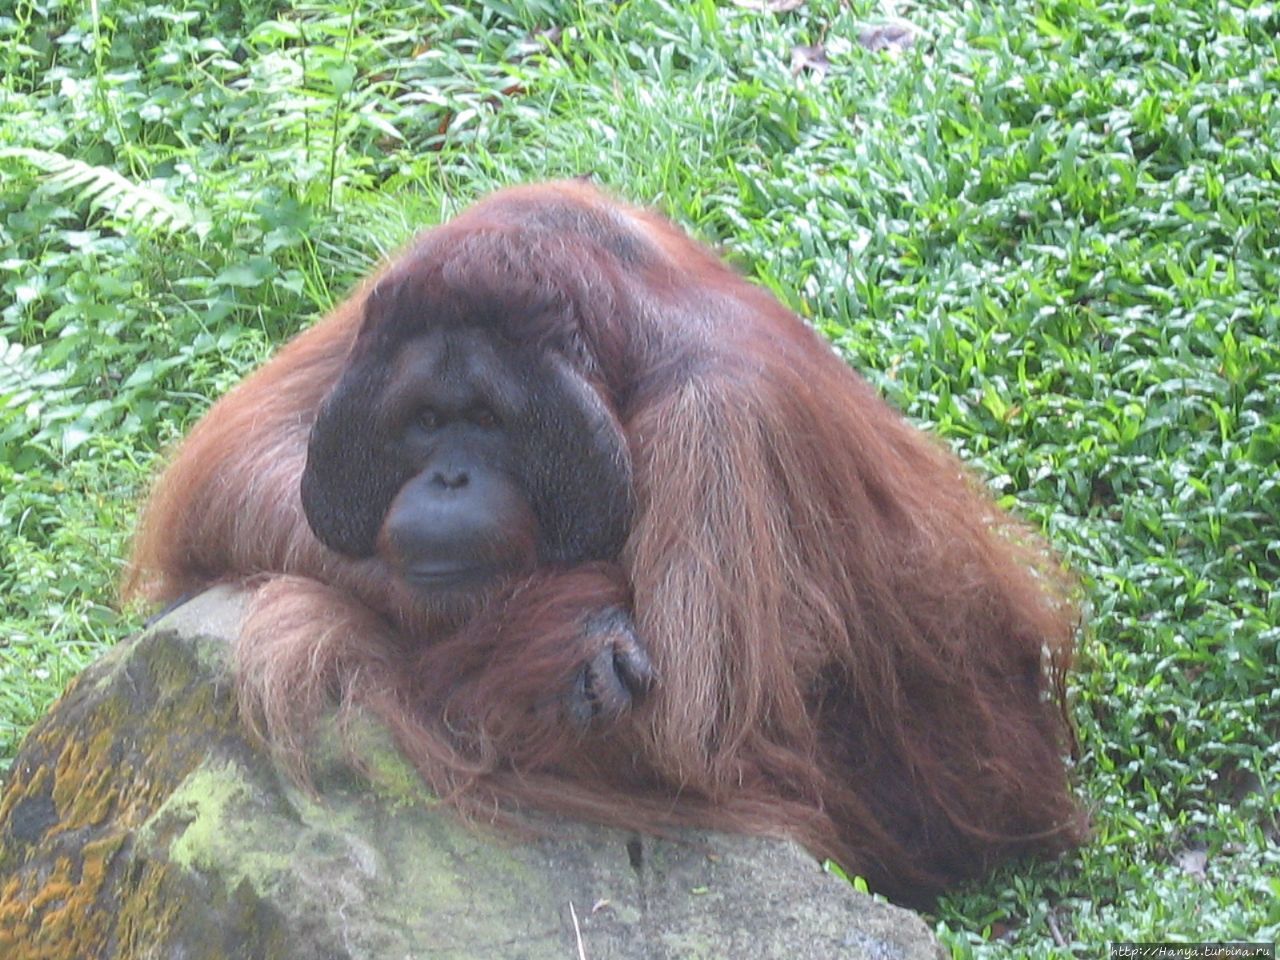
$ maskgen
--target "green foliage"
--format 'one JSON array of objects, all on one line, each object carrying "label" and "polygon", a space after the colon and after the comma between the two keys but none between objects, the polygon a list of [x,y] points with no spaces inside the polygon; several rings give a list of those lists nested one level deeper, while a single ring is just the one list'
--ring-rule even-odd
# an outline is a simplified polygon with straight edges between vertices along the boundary
[{"label": "green foliage", "polygon": [[[112,598],[136,504],[159,452],[228,386],[332,302],[385,251],[500,183],[589,172],[640,202],[661,204],[813,321],[884,393],[985,470],[998,497],[1042,525],[1079,572],[1092,606],[1075,687],[1082,744],[1079,779],[1096,821],[1096,841],[1061,864],[1020,865],[944,901],[934,921],[954,956],[1097,956],[1108,939],[1278,939],[1280,714],[1280,7],[1255,1],[1026,0],[899,5],[921,32],[904,54],[870,53],[857,43],[859,29],[879,15],[871,0],[815,0],[784,16],[675,0],[410,3],[405,0],[117,0],[14,0],[0,15],[0,640],[0,754],[11,756],[17,738],[86,659],[137,625],[137,612],[116,613]],[[791,71],[792,50],[822,44],[827,74]]]},{"label": "green foliage", "polygon": [[48,151],[19,148],[0,149],[0,161],[11,159],[24,160],[42,173],[51,193],[75,193],[72,203],[87,204],[90,209],[109,212],[115,220],[136,229],[179,230],[192,226],[192,214],[160,192],[132,182],[111,168],[92,165]]}]

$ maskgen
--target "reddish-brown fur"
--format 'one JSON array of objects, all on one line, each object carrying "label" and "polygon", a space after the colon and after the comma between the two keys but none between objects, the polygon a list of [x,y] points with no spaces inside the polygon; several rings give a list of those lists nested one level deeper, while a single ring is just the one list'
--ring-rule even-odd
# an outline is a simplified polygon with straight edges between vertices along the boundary
[{"label": "reddish-brown fur", "polygon": [[[662,218],[617,204],[589,185],[573,182],[505,190],[433,232],[442,261],[418,268],[413,245],[399,256],[431,284],[520,301],[510,290],[533,289],[561,308],[512,333],[540,344],[562,338],[586,352],[593,381],[626,432],[639,509],[618,562],[547,571],[497,589],[465,613],[433,611],[396,582],[382,560],[349,561],[319,545],[303,518],[297,489],[314,412],[342,369],[376,276],[217,404],[193,431],[155,489],[136,540],[129,590],[163,602],[219,581],[250,581],[257,591],[236,652],[244,711],[289,765],[299,767],[310,724],[334,697],[383,716],[433,789],[472,813],[527,804],[647,829],[688,822],[795,838],[894,896],[916,901],[1013,855],[1056,852],[1080,839],[1085,828],[1063,770],[1069,735],[1061,696],[1077,618],[1070,581],[1036,536],[998,509],[956,458],[890,408],[795,316]],[[592,610],[629,605],[659,678],[647,698],[616,724],[586,737],[562,720],[557,696],[592,652],[580,624]]]}]

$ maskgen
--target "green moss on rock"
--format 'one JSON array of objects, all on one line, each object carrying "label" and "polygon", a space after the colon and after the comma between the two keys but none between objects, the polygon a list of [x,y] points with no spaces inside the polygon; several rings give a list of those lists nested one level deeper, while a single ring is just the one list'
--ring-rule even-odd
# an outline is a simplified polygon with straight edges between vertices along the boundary
[{"label": "green moss on rock", "polygon": [[589,956],[616,960],[747,956],[793,960],[867,954],[857,943],[884,960],[935,957],[936,946],[917,918],[859,895],[821,872],[807,855],[787,843],[703,833],[661,841],[547,817],[535,822],[532,836],[510,837],[466,825],[430,798],[384,728],[364,716],[329,721],[313,748],[313,793],[291,783],[241,733],[228,674],[226,639],[236,628],[239,603],[234,592],[209,592],[89,668],[30,734],[20,750],[0,804],[0,957],[22,960],[144,960],[159,956],[214,960],[232,957],[314,960],[424,956],[446,960],[557,960],[576,955],[579,934]]}]

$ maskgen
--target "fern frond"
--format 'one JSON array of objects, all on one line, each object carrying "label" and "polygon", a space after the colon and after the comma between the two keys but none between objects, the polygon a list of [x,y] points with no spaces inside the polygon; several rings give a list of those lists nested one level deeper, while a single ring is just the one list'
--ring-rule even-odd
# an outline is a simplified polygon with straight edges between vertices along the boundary
[{"label": "fern frond", "polygon": [[157,190],[133,182],[111,168],[91,164],[54,152],[29,148],[0,148],[0,159],[13,158],[24,161],[36,169],[56,193],[75,193],[75,203],[88,203],[92,208],[104,210],[117,219],[150,229],[168,232],[179,232],[195,227],[195,219],[187,207],[173,201]]}]

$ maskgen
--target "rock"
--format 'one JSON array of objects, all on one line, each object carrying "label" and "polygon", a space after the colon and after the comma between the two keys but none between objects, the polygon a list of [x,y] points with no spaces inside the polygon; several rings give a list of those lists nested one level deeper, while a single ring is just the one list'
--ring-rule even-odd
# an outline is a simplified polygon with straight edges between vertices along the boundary
[{"label": "rock", "polygon": [[14,960],[290,958],[604,959],[609,958],[937,958],[941,951],[915,915],[856,892],[788,842],[694,831],[659,839],[545,817],[533,836],[513,836],[467,826],[429,799],[382,729],[370,722],[359,730],[362,773],[346,764],[335,734],[322,749],[314,796],[279,778],[269,759],[242,736],[230,687],[226,638],[237,629],[241,596],[226,588],[204,594],[109,653],[83,673],[24,741],[0,803],[0,956]]}]

